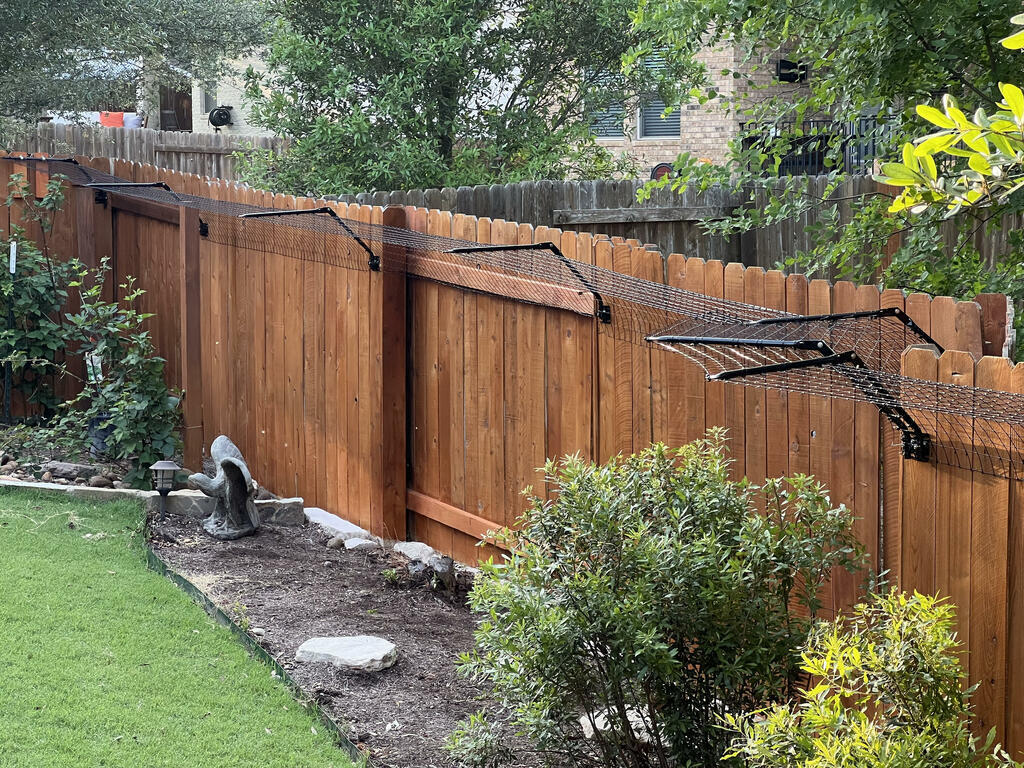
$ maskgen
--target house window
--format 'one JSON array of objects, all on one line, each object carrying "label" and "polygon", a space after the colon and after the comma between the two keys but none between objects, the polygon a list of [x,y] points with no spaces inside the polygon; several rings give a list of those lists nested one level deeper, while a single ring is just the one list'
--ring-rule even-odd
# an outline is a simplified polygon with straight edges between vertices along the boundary
[{"label": "house window", "polygon": [[[668,138],[679,139],[681,132],[680,114],[678,108],[666,116],[662,116],[667,106],[661,99],[653,95],[640,103],[638,119],[638,132],[639,138]],[[654,52],[645,62],[648,69],[657,72],[665,68],[664,56]]]},{"label": "house window", "polygon": [[664,102],[659,99],[650,99],[641,105],[639,113],[639,137],[644,139],[651,138],[671,138],[676,139],[680,138],[681,132],[680,113],[677,109],[667,116],[662,116],[666,106]]},{"label": "house window", "polygon": [[625,112],[622,103],[613,104],[602,110],[597,110],[592,113],[592,119],[591,130],[596,137],[607,138],[622,138],[624,134],[624,122]]},{"label": "house window", "polygon": [[211,88],[204,88],[202,91],[202,111],[207,114],[217,107],[217,93],[215,89]]}]

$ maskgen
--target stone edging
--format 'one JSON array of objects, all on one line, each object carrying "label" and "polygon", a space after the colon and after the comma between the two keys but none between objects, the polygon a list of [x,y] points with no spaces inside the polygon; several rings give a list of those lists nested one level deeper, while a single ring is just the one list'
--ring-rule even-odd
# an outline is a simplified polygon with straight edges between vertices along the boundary
[{"label": "stone edging", "polygon": [[[146,491],[134,489],[100,488],[52,483],[24,481],[0,478],[0,487],[56,492],[64,493],[73,498],[95,501],[135,500],[143,503],[148,513],[158,512],[160,508],[159,494],[154,491]],[[261,521],[274,525],[301,526],[306,524],[302,498],[255,500]],[[167,498],[167,513],[200,519],[213,512],[216,500],[197,490],[181,489],[170,493]]]}]

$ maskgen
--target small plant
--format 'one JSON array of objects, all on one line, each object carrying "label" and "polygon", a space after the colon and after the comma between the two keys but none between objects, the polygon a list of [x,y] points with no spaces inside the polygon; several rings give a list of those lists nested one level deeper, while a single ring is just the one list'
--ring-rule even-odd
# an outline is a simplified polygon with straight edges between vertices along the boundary
[{"label": "small plant", "polygon": [[396,568],[389,568],[381,571],[381,575],[386,585],[393,587],[398,587],[401,583],[401,576]]},{"label": "small plant", "polygon": [[247,606],[236,598],[232,606],[232,613],[236,623],[243,631],[248,632],[251,625]]},{"label": "small plant", "polygon": [[930,766],[945,768],[988,768],[1018,766],[994,744],[994,728],[982,743],[970,733],[970,697],[974,689],[962,690],[963,673],[956,654],[959,649],[953,630],[953,606],[934,597],[894,592],[875,596],[854,608],[851,617],[819,624],[810,635],[802,655],[802,669],[819,682],[809,690],[801,691],[799,703],[777,706],[753,716],[726,715],[726,721],[741,732],[728,754],[743,761],[750,768],[885,768],[901,766]]},{"label": "small plant", "polygon": [[[500,532],[496,541],[510,552],[507,562],[485,564],[470,595],[470,606],[482,615],[474,651],[461,659],[462,672],[491,687],[508,726],[489,725],[482,716],[468,722],[450,739],[450,751],[464,764],[481,768],[498,764],[509,746],[508,731],[517,731],[551,762],[566,766],[648,766],[718,765],[732,736],[720,727],[725,714],[748,712],[794,693],[799,679],[799,653],[810,623],[789,608],[800,605],[812,616],[819,606],[817,592],[835,566],[853,569],[860,561],[848,509],[832,508],[823,489],[807,477],[768,481],[762,490],[729,480],[720,431],[675,452],[659,444],[637,455],[598,466],[573,456],[547,465],[548,482],[559,491],[553,500],[533,499],[517,530]],[[756,511],[752,495],[763,491],[768,498],[767,515]]]}]

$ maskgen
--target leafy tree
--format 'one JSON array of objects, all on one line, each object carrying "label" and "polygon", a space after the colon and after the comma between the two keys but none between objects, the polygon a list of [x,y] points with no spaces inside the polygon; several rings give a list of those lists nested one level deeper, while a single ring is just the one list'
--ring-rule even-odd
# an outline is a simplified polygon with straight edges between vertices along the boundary
[{"label": "leafy tree", "polygon": [[367,0],[273,0],[270,7],[280,18],[271,31],[267,74],[249,73],[252,121],[293,139],[282,157],[259,153],[247,162],[248,178],[282,191],[329,193],[607,174],[621,166],[594,142],[588,129],[594,112],[658,87],[691,80],[696,69],[687,61],[655,73],[639,66],[623,72],[621,58],[642,41],[628,14],[634,0],[532,0],[523,4],[494,0],[397,0],[391,4]]},{"label": "leafy tree", "polygon": [[0,4],[0,90],[0,116],[33,122],[46,109],[75,113],[92,110],[105,103],[113,107],[135,102],[140,87],[213,80],[220,73],[225,57],[240,54],[259,39],[259,0],[137,0],[116,4],[98,0],[7,0]]},{"label": "leafy tree", "polygon": [[[482,614],[474,651],[463,659],[463,671],[490,687],[502,710],[494,723],[478,714],[454,735],[452,748],[460,762],[473,766],[495,766],[522,747],[539,751],[549,766],[717,766],[731,736],[719,726],[725,712],[747,712],[796,692],[798,652],[810,624],[804,617],[818,609],[817,592],[835,566],[853,569],[860,561],[847,508],[832,508],[824,489],[807,477],[769,481],[762,489],[730,481],[720,431],[675,452],[659,444],[641,453],[596,466],[574,456],[546,465],[549,482],[558,492],[552,501],[535,498],[517,528],[498,537],[510,554],[506,563],[485,565],[470,594],[471,607]],[[751,496],[765,492],[768,513],[759,514]],[[518,731],[529,745],[508,741],[508,731]]]},{"label": "leafy tree", "polygon": [[730,752],[751,768],[897,768],[919,766],[950,768],[1019,768],[999,747],[993,747],[995,728],[983,742],[970,734],[970,697],[974,690],[962,690],[963,671],[956,656],[959,649],[953,630],[953,606],[934,597],[894,592],[876,596],[854,608],[852,615],[816,626],[803,652],[802,669],[816,681],[815,687],[800,692],[799,702],[777,706],[753,716],[726,715],[726,720],[741,731]]},{"label": "leafy tree", "polygon": [[[735,94],[725,96],[725,105],[749,126],[731,146],[729,161],[720,167],[701,163],[690,155],[678,158],[675,178],[663,181],[679,189],[723,185],[746,196],[750,203],[729,217],[704,224],[710,232],[729,235],[794,219],[811,219],[812,246],[779,265],[783,268],[883,285],[972,298],[979,291],[1004,291],[1022,298],[1024,242],[1017,236],[1008,239],[1006,250],[994,264],[983,261],[972,241],[980,228],[998,221],[960,219],[952,248],[944,244],[944,212],[929,212],[911,217],[890,209],[891,194],[883,191],[851,196],[843,190],[849,169],[842,167],[846,142],[840,134],[819,141],[810,138],[809,118],[829,117],[839,121],[858,119],[883,154],[896,150],[914,131],[914,104],[944,91],[993,111],[1003,98],[998,84],[1017,68],[1012,51],[998,42],[1013,31],[1007,20],[1020,6],[1016,0],[930,2],[926,0],[788,0],[770,4],[741,0],[640,0],[635,23],[654,37],[671,58],[691,59],[696,41],[733,46],[747,53],[745,61],[755,72],[737,66]],[[782,51],[789,58],[811,65],[808,84],[757,86],[754,75],[768,55]],[[783,159],[812,149],[825,152],[829,178],[824,194],[814,193],[803,176],[777,177]],[[853,208],[853,219],[840,226],[842,208]],[[903,237],[901,246],[891,254],[890,243],[894,233]],[[698,98],[721,95],[707,88]]]}]

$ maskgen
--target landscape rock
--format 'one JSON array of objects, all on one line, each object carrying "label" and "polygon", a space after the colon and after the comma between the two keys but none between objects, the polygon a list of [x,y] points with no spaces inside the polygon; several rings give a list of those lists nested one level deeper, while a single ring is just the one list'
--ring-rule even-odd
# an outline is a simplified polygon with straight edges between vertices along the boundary
[{"label": "landscape rock", "polygon": [[[595,713],[592,723],[589,716],[583,715],[578,719],[585,739],[593,739],[597,732],[604,733],[613,730],[606,711]],[[626,717],[631,729],[641,743],[650,743],[650,734],[642,716],[638,710],[631,708],[627,708]]]},{"label": "landscape rock", "polygon": [[88,485],[93,488],[113,488],[113,482],[107,477],[103,475],[94,475],[88,479]]},{"label": "landscape rock", "polygon": [[428,559],[427,564],[432,571],[438,585],[443,587],[448,590],[454,590],[457,582],[453,558],[435,554]]},{"label": "landscape rock", "polygon": [[425,562],[418,560],[412,560],[407,565],[407,572],[414,582],[421,582],[426,581],[430,574],[429,566]]},{"label": "landscape rock", "polygon": [[15,471],[18,467],[18,463],[14,461],[10,461],[0,466],[0,473],[9,474]]},{"label": "landscape rock", "polygon": [[421,542],[398,542],[393,546],[394,551],[399,553],[407,557],[411,560],[418,560],[426,563],[436,552],[433,548]]},{"label": "landscape rock", "polygon": [[104,468],[96,465],[57,461],[49,461],[42,464],[41,469],[45,472],[50,472],[53,478],[59,478],[70,480],[86,480],[94,476],[103,474]]},{"label": "landscape rock", "polygon": [[353,537],[344,541],[344,545],[345,549],[355,551],[373,551],[381,549],[377,541],[357,537]]},{"label": "landscape rock", "polygon": [[[167,514],[198,519],[206,518],[212,513],[216,505],[216,499],[207,496],[198,490],[188,489],[171,492],[167,497]],[[160,506],[159,495],[152,491],[149,498],[147,507],[150,512],[159,512]]]},{"label": "landscape rock", "polygon": [[257,484],[256,499],[258,501],[275,500],[279,498],[279,497],[264,487]]},{"label": "landscape rock", "polygon": [[303,510],[308,523],[317,525],[327,534],[341,541],[332,548],[340,548],[345,540],[349,538],[371,538],[371,534],[364,529],[350,522],[319,507],[308,507]]},{"label": "landscape rock", "polygon": [[47,471],[42,474],[40,480],[44,482],[48,483],[53,481],[53,476],[51,472]]},{"label": "landscape rock", "polygon": [[141,500],[148,505],[150,497],[157,497],[156,492],[131,489],[120,489],[100,487],[78,486],[63,489],[73,498],[94,501],[106,501],[130,498]]},{"label": "landscape rock", "polygon": [[347,637],[316,637],[306,641],[296,651],[295,660],[301,662],[326,662],[340,668],[361,671],[377,671],[385,669],[393,665],[397,658],[397,650],[394,644],[382,638],[373,636],[349,636]]},{"label": "landscape rock", "polygon": [[255,504],[261,523],[266,523],[284,526],[303,526],[306,522],[306,517],[304,511],[304,500],[298,497],[282,499],[272,496],[264,499],[257,497]]}]

